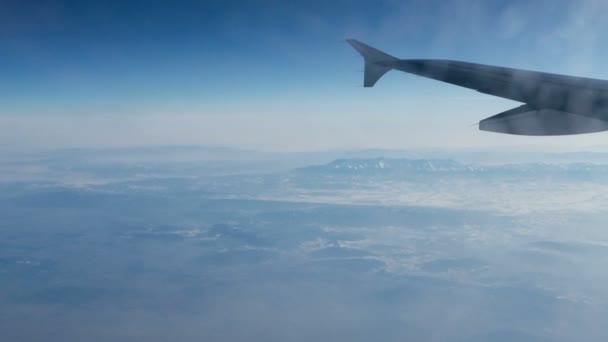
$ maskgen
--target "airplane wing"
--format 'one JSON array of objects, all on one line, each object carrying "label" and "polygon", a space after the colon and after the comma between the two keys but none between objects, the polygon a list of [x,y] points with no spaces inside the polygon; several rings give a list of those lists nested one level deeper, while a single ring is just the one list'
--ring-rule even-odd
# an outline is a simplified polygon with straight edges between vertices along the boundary
[{"label": "airplane wing", "polygon": [[388,71],[397,70],[475,90],[484,93],[524,103],[524,105],[480,121],[479,130],[519,135],[565,135],[597,132],[608,130],[608,81],[486,65],[458,61],[425,59],[399,59],[353,39],[347,39],[349,43],[363,56],[365,64],[364,75],[364,87],[372,87]]}]

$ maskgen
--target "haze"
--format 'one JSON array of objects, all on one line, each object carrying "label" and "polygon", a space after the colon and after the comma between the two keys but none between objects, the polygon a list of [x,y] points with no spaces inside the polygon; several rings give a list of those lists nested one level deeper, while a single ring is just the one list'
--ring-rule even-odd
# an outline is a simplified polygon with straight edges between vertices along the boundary
[{"label": "haze", "polygon": [[608,234],[608,146],[605,133],[565,137],[515,137],[477,131],[476,122],[519,104],[401,73],[389,73],[373,89],[362,88],[361,58],[343,39],[353,36],[404,58],[442,58],[608,79],[606,1],[90,1],[5,1],[0,1],[0,219],[0,341],[557,341],[606,341]]}]

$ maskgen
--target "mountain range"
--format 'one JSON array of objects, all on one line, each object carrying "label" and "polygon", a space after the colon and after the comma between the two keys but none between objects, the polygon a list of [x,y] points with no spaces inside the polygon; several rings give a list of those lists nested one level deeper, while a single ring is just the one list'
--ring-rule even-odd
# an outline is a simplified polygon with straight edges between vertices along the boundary
[{"label": "mountain range", "polygon": [[544,175],[559,176],[608,176],[608,164],[582,163],[532,163],[489,165],[464,163],[448,159],[424,159],[390,158],[366,158],[338,159],[326,164],[310,166],[296,169],[295,174],[303,176],[327,176],[338,175],[361,176],[390,176],[401,175],[405,176],[444,175],[512,175],[523,176],[527,175],[540,176]]}]

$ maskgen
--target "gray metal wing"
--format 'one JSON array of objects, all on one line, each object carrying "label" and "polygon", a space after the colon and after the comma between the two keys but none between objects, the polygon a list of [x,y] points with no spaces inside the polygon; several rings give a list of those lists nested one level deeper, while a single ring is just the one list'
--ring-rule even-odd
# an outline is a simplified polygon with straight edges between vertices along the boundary
[{"label": "gray metal wing", "polygon": [[[472,89],[487,94],[525,103],[524,109],[520,107],[480,122],[480,129],[496,132],[526,135],[559,135],[588,133],[608,130],[608,103],[608,81],[486,65],[458,61],[423,59],[398,59],[353,39],[347,41],[365,58],[365,87],[371,87],[386,72],[393,69]],[[502,117],[502,123],[507,126],[498,127],[498,117]],[[518,129],[508,128],[518,125]]]}]

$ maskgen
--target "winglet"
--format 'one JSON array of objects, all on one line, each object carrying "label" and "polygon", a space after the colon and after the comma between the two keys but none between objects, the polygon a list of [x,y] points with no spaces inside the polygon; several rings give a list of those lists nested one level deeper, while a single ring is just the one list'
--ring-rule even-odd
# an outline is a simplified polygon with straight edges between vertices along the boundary
[{"label": "winglet", "polygon": [[346,41],[363,56],[365,64],[364,71],[364,87],[373,87],[376,82],[387,72],[393,69],[394,64],[398,59],[377,49],[374,48],[354,39],[347,39]]}]

